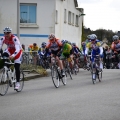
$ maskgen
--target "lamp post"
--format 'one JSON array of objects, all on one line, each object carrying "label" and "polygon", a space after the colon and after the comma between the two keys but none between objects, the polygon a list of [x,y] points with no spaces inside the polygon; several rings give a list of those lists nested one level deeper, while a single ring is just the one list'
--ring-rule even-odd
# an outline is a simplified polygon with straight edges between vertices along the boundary
[{"label": "lamp post", "polygon": [[79,14],[79,17],[86,15],[87,14]]},{"label": "lamp post", "polygon": [[19,15],[20,11],[20,7],[19,0],[17,0],[17,37],[20,38],[20,13]]}]

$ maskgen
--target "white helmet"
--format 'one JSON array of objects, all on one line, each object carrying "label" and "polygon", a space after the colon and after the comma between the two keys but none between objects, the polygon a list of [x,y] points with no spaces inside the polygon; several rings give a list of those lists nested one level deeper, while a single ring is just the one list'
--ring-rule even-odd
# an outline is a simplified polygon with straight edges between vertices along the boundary
[{"label": "white helmet", "polygon": [[113,42],[115,40],[119,40],[119,36],[115,35],[113,37]]},{"label": "white helmet", "polygon": [[90,34],[93,35],[97,40],[97,35],[95,34]]},{"label": "white helmet", "polygon": [[90,39],[90,36],[92,35],[88,35],[87,38]]},{"label": "white helmet", "polygon": [[4,33],[9,32],[11,33],[12,31],[13,30],[9,27],[7,27],[3,29],[3,31]]},{"label": "white helmet", "polygon": [[90,37],[91,40],[93,40],[97,39],[97,36],[94,34],[93,33]]},{"label": "white helmet", "polygon": [[48,37],[49,41],[50,40],[55,38],[55,36],[52,32]]}]

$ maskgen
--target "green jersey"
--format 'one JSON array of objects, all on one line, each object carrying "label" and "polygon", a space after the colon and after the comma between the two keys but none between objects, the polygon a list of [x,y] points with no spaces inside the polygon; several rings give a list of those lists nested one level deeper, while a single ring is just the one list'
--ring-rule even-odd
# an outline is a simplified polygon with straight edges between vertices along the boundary
[{"label": "green jersey", "polygon": [[62,53],[64,56],[67,55],[69,55],[71,50],[72,50],[72,46],[70,44],[66,43],[63,45]]}]

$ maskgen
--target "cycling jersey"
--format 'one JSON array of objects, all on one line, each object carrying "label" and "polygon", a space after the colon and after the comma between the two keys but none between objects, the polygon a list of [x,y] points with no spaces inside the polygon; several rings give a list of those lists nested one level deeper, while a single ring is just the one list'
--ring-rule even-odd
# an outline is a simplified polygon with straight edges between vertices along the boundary
[{"label": "cycling jersey", "polygon": [[38,51],[39,49],[39,47],[37,46],[32,46],[31,50],[34,51]]},{"label": "cycling jersey", "polygon": [[[3,44],[6,44],[7,45],[7,49],[4,51],[6,52],[10,55],[12,55],[16,61],[18,59],[20,59],[20,57],[22,53],[22,47],[19,40],[17,36],[11,35],[10,39],[8,40],[4,35],[0,40],[0,50],[2,48]],[[17,62],[19,61],[20,62],[19,60]]]},{"label": "cycling jersey", "polygon": [[62,46],[62,44],[60,40],[59,39],[55,39],[55,42],[53,42],[50,40],[49,39],[47,46],[46,44],[46,48],[51,49],[51,51],[58,51]]},{"label": "cycling jersey", "polygon": [[100,42],[95,41],[97,42],[93,43],[91,42],[86,45],[85,55],[86,54],[87,54],[89,49],[93,50],[91,52],[92,58],[92,62],[93,60],[95,56],[95,55],[99,55],[100,54],[102,58],[103,52],[103,48],[101,46]]},{"label": "cycling jersey", "polygon": [[80,52],[81,53],[80,49],[76,46],[72,46],[74,51],[74,53],[79,53]]},{"label": "cycling jersey", "polygon": [[3,54],[6,53],[10,56],[10,54],[13,58],[14,56],[14,62],[17,63],[21,63],[22,50],[22,46],[20,45],[20,41],[19,40],[16,36],[12,35],[11,36],[9,40],[4,36],[1,38],[0,43],[0,50],[2,48],[3,44],[6,44],[7,45],[7,49],[5,49]]},{"label": "cycling jersey", "polygon": [[71,54],[72,46],[70,44],[66,43],[63,45],[62,52],[62,53],[65,57],[65,55],[70,55]]},{"label": "cycling jersey", "polygon": [[111,47],[111,48],[115,53],[119,53],[120,51],[120,39],[119,41],[116,45],[113,41]]}]

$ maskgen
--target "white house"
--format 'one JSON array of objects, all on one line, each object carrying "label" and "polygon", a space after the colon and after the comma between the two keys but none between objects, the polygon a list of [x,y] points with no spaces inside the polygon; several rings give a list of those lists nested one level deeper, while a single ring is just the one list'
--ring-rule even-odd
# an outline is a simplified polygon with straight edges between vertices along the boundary
[{"label": "white house", "polygon": [[[16,34],[17,36],[17,30],[19,29],[20,31],[20,40],[22,45],[22,43],[25,44],[27,46],[35,42],[40,46],[41,42],[45,41],[46,43],[48,40],[48,36],[50,33],[54,33],[55,34],[57,38],[64,39],[68,40],[72,42],[76,42],[79,46],[81,42],[82,27],[83,17],[83,16],[80,15],[84,12],[82,8],[78,8],[78,5],[77,0],[18,0],[20,9],[19,11],[20,17],[20,25],[18,21],[17,23],[17,18],[19,18],[17,12],[17,0],[0,0],[0,36],[4,35],[3,34],[3,28],[7,27],[7,26],[12,28],[13,34]],[[19,24],[19,28],[18,27]]]}]

